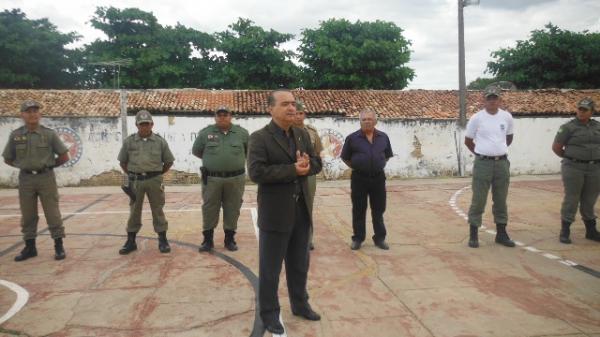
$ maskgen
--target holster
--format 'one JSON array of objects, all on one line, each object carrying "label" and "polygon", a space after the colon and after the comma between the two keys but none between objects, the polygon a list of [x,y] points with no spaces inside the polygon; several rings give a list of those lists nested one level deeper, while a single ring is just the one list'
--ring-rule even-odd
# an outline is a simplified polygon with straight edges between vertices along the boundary
[{"label": "holster", "polygon": [[203,185],[207,185],[208,179],[207,171],[209,171],[204,167],[200,167],[201,177]]},{"label": "holster", "polygon": [[130,205],[134,204],[136,200],[136,195],[133,186],[132,178],[131,180],[128,176],[125,184],[121,186],[121,188],[126,195],[130,198]]}]

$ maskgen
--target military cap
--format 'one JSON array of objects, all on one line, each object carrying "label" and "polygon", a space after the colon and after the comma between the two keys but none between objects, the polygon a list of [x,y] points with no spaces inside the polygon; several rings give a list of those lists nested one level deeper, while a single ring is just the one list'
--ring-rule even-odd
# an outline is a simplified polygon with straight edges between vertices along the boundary
[{"label": "military cap", "polygon": [[303,102],[300,100],[296,100],[296,110],[299,111],[304,111],[305,107]]},{"label": "military cap", "polygon": [[19,111],[23,112],[28,111],[26,110],[33,107],[37,108],[40,108],[41,106],[39,103],[34,100],[29,99],[24,101],[23,101],[21,105],[21,110]]},{"label": "military cap", "polygon": [[226,113],[231,114],[231,113],[230,109],[226,106],[220,106],[215,110],[215,114],[224,113]]},{"label": "military cap", "polygon": [[145,110],[140,110],[136,115],[136,125],[138,125],[142,123],[153,123],[152,115],[151,115],[149,111]]},{"label": "military cap", "polygon": [[490,86],[486,88],[484,92],[484,97],[487,98],[490,96],[495,96],[500,97],[501,95],[501,89],[495,86]]},{"label": "military cap", "polygon": [[577,106],[579,107],[577,108],[583,108],[593,110],[595,105],[592,99],[586,97],[578,102]]}]

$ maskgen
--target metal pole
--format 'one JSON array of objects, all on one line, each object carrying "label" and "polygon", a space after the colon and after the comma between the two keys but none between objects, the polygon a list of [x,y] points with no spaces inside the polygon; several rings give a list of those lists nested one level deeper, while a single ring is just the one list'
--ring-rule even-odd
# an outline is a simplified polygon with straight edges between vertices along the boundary
[{"label": "metal pole", "polygon": [[464,35],[464,18],[463,16],[464,0],[458,0],[458,32],[459,54],[459,120],[459,124],[463,129],[466,125],[466,90],[465,67],[465,58]]},{"label": "metal pole", "polygon": [[120,90],[120,112],[122,127],[122,142],[124,143],[126,138],[127,138],[128,133],[127,128],[127,92],[124,90]]}]

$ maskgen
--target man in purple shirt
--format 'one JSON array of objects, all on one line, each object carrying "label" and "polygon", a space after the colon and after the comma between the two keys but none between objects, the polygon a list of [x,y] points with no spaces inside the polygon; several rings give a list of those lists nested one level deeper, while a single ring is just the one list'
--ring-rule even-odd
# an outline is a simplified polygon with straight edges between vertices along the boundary
[{"label": "man in purple shirt", "polygon": [[377,116],[373,110],[365,109],[359,113],[361,129],[347,136],[341,154],[342,160],[352,169],[351,180],[351,190],[353,230],[351,249],[358,250],[365,239],[366,233],[366,220],[367,198],[370,202],[372,220],[374,231],[373,241],[377,247],[388,251],[389,247],[385,242],[386,232],[383,217],[386,206],[386,196],[384,167],[393,154],[389,138],[384,132],[374,129],[377,122]]}]

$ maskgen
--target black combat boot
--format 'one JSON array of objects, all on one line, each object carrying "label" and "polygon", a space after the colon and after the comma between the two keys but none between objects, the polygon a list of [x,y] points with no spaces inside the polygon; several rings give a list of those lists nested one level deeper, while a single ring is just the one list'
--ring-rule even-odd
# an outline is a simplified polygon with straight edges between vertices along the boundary
[{"label": "black combat boot", "polygon": [[214,247],[214,243],[213,238],[214,230],[206,230],[202,232],[204,237],[204,239],[200,247],[199,248],[199,252],[207,252],[211,251]]},{"label": "black combat boot", "polygon": [[169,253],[171,250],[169,243],[166,236],[166,231],[164,231],[158,233],[158,247],[160,252],[163,253]]},{"label": "black combat boot", "polygon": [[61,238],[56,238],[58,239],[54,239],[55,245],[54,243],[55,251],[55,260],[62,260],[66,258],[66,255],[63,244],[63,239]]},{"label": "black combat boot", "polygon": [[17,262],[23,261],[29,258],[37,256],[37,251],[35,241],[35,239],[27,239],[29,240],[25,240],[25,246],[19,255],[13,259]]},{"label": "black combat boot", "polygon": [[137,232],[128,232],[128,237],[126,242],[123,247],[119,250],[119,254],[124,255],[126,255],[133,251],[137,250],[137,246],[135,241]]},{"label": "black combat boot", "polygon": [[497,227],[497,231],[495,239],[495,242],[505,246],[508,247],[515,247],[515,243],[511,240],[506,231],[506,224],[497,224],[496,227]]},{"label": "black combat boot", "polygon": [[469,225],[470,230],[470,234],[469,237],[468,246],[472,248],[479,248],[478,233],[479,228],[476,226]]},{"label": "black combat boot", "polygon": [[559,237],[559,241],[562,243],[567,244],[571,244],[572,242],[570,238],[570,227],[571,223],[563,220],[561,223],[561,228]]},{"label": "black combat boot", "polygon": [[232,230],[225,230],[225,234],[224,245],[227,250],[232,251],[237,251],[238,249],[237,245],[234,238],[236,232]]},{"label": "black combat boot", "polygon": [[586,231],[586,233],[585,238],[591,240],[595,241],[600,242],[600,233],[597,231],[596,226],[597,223],[595,219],[591,220],[584,220]]}]

